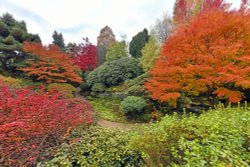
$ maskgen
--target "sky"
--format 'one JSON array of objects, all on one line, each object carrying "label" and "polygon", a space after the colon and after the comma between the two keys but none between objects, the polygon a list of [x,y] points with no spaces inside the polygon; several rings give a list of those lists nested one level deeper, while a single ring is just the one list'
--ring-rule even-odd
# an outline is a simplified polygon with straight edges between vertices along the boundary
[{"label": "sky", "polygon": [[[99,34],[101,29],[107,25],[112,29],[117,39],[120,40],[122,36],[126,35],[129,42],[132,37],[145,28],[150,29],[154,24],[156,20],[162,18],[163,14],[172,15],[175,0],[0,0],[0,15],[7,12],[13,15],[16,20],[25,20],[29,32],[35,34],[39,34],[42,40],[43,44],[48,44],[52,42],[52,35],[54,30],[62,33],[66,44],[69,42],[81,43],[83,37],[88,37],[93,44],[96,44],[96,39]],[[238,7],[240,3],[240,0],[225,0],[228,2],[232,3],[234,7]]]}]

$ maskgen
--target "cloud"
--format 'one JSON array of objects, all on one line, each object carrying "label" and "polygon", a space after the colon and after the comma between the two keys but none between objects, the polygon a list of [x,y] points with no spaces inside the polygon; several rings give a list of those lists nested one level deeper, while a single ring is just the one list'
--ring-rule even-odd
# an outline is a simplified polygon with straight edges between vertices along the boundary
[{"label": "cloud", "polygon": [[31,11],[19,6],[14,4],[9,1],[3,0],[1,0],[1,5],[8,9],[9,10],[28,19],[30,19],[34,21],[35,22],[39,23],[43,22],[41,23],[46,23],[46,19],[41,16],[40,16],[35,13],[31,12]]},{"label": "cloud", "polygon": [[[66,42],[81,42],[83,37],[89,37],[91,42],[96,43],[96,39],[99,34],[100,29],[107,25],[111,27],[118,39],[120,39],[120,35],[126,34],[129,41],[136,34],[144,28],[148,28],[154,24],[156,19],[162,17],[163,13],[167,13],[171,16],[175,0],[100,0],[40,0],[42,1],[34,0],[0,0],[1,5],[0,8],[0,14],[7,12],[7,11],[14,15],[15,18],[19,20],[25,20],[29,32],[39,34],[44,44],[49,44],[52,40],[52,34],[54,30],[62,32]],[[237,0],[227,0],[231,2]]]}]

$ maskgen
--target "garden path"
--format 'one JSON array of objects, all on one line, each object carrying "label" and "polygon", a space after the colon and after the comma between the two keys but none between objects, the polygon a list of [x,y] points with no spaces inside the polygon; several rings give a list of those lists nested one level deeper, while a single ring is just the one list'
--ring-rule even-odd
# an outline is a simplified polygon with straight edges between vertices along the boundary
[{"label": "garden path", "polygon": [[143,123],[125,123],[113,122],[101,119],[101,120],[98,121],[97,124],[102,127],[105,128],[111,128],[126,129],[135,129],[140,128],[140,125],[141,127]]}]

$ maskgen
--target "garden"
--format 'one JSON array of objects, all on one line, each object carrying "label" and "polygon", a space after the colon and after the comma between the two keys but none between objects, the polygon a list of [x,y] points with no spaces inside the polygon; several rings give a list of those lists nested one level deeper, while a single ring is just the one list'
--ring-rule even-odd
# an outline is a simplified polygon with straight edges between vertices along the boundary
[{"label": "garden", "polygon": [[229,3],[222,0],[176,0],[172,16],[165,15],[160,19],[148,30],[146,28],[136,34],[130,41],[122,40],[117,40],[111,28],[106,26],[100,30],[96,45],[91,43],[86,36],[81,43],[71,43],[65,44],[62,33],[54,31],[52,44],[43,45],[39,35],[28,32],[25,21],[16,20],[10,13],[3,14],[0,19],[0,166],[7,167],[32,166],[47,167],[146,167],[188,166],[195,167],[206,166],[231,167],[235,166],[244,167],[250,166],[250,13],[249,2],[242,0],[239,9],[232,9]]}]

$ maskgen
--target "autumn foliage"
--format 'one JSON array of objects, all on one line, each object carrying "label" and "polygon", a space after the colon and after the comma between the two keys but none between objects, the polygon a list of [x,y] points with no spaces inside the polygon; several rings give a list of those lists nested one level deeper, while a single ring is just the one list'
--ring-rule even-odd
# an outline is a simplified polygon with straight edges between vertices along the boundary
[{"label": "autumn foliage", "polygon": [[242,10],[236,11],[210,10],[200,14],[194,19],[190,25],[178,30],[175,34],[168,39],[161,50],[161,57],[156,62],[154,67],[151,71],[151,77],[145,85],[145,87],[151,94],[152,98],[162,101],[165,101],[175,105],[178,98],[182,93],[191,96],[198,96],[205,93],[209,95],[213,94],[220,98],[227,99],[232,102],[239,102],[243,97],[244,91],[250,88],[250,16],[249,11],[240,9]]},{"label": "autumn foliage", "polygon": [[61,51],[58,46],[54,45],[49,45],[48,47],[44,47],[41,43],[32,43],[25,42],[23,48],[24,52],[30,53],[36,56],[36,58],[34,59],[30,59],[28,62],[29,66],[24,68],[19,69],[27,73],[28,76],[31,76],[36,77],[36,80],[40,80],[45,81],[48,83],[55,83],[74,82],[78,83],[81,82],[81,77],[77,75],[76,71],[75,73],[76,68],[71,58],[66,54]]},{"label": "autumn foliage", "polygon": [[229,4],[225,3],[225,1],[223,0],[176,0],[174,8],[173,17],[176,25],[180,25],[189,23],[195,15],[196,15],[207,10],[216,9],[216,10],[220,9],[225,10],[228,6],[229,8]]},{"label": "autumn foliage", "polygon": [[86,39],[85,43],[81,44],[77,46],[73,49],[73,60],[76,66],[77,66],[83,71],[90,71],[96,68],[97,62],[97,55],[96,46],[92,45],[94,44],[89,43],[88,39]]},{"label": "autumn foliage", "polygon": [[[54,94],[44,93],[44,89],[36,88],[36,90],[31,90],[35,88],[15,89],[9,88],[4,85],[0,85],[0,146],[1,150],[0,157],[0,164],[8,166],[31,166],[49,154],[44,154],[45,150],[59,144],[61,141],[64,134],[71,128],[80,124],[87,124],[92,122],[92,108],[85,100],[79,99],[60,99],[60,94]],[[53,154],[52,150],[50,154]]]}]

